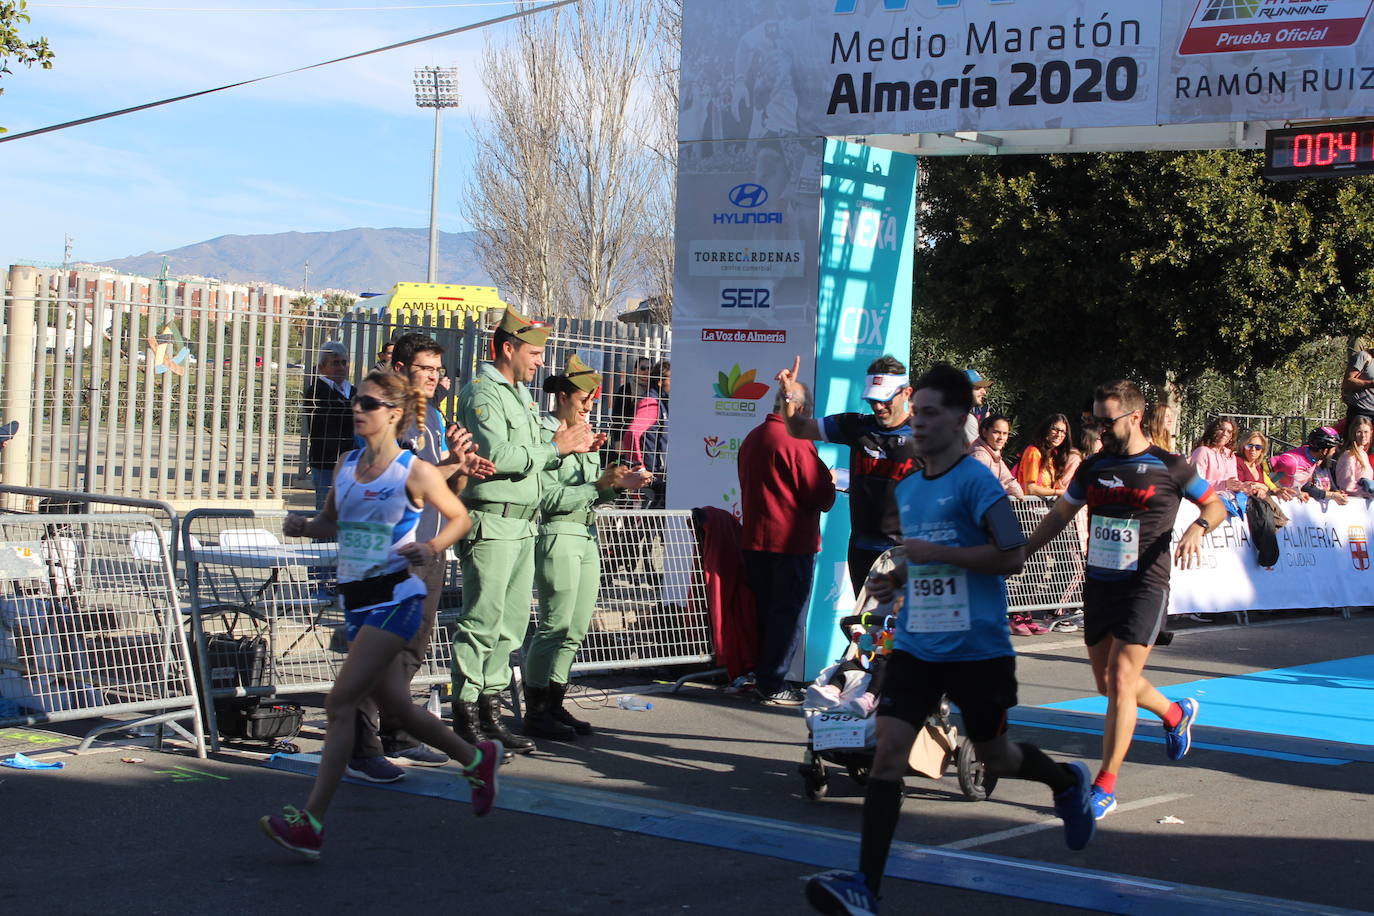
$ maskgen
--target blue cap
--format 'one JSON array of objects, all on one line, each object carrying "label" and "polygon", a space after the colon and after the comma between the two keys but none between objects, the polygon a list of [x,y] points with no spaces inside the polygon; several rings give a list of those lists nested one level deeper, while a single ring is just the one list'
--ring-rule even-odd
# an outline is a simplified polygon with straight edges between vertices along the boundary
[{"label": "blue cap", "polygon": [[972,386],[976,388],[981,387],[989,387],[993,382],[983,376],[976,370],[972,369],[967,369],[966,375]]}]

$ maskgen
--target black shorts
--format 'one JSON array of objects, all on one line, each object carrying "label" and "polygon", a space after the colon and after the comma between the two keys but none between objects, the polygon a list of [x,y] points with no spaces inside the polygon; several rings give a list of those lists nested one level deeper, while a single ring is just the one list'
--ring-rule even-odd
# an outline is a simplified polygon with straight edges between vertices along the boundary
[{"label": "black shorts", "polygon": [[1154,644],[1162,628],[1167,614],[1168,589],[1134,589],[1117,591],[1109,588],[1093,588],[1090,584],[1084,592],[1084,637],[1086,646],[1095,645],[1108,635],[1121,642],[1149,646]]},{"label": "black shorts", "polygon": [[927,718],[938,710],[942,697],[947,695],[961,712],[966,734],[974,743],[989,741],[1005,733],[1007,726],[1007,711],[1018,704],[1014,655],[976,661],[936,662],[923,661],[902,650],[895,650],[887,660],[877,715],[898,717],[918,730],[923,727]]}]

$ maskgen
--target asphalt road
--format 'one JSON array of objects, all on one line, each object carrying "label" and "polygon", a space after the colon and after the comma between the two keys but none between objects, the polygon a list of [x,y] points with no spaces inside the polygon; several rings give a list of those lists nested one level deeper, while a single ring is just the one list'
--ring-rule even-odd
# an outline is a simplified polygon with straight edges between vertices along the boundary
[{"label": "asphalt road", "polygon": [[[416,771],[395,789],[346,786],[330,814],[324,860],[315,866],[296,862],[257,833],[255,818],[305,796],[305,778],[264,765],[264,755],[236,748],[201,761],[180,750],[154,751],[127,737],[72,755],[67,730],[0,729],[0,753],[19,751],[66,763],[61,771],[0,770],[0,800],[8,842],[0,861],[0,913],[205,914],[260,912],[480,912],[805,914],[801,878],[823,865],[852,866],[863,790],[836,769],[828,799],[809,801],[796,770],[807,733],[798,711],[756,707],[707,687],[689,686],[675,697],[639,687],[655,704],[648,713],[620,710],[599,691],[628,681],[597,680],[581,700],[598,733],[569,746],[552,745],[503,769],[508,781],[496,812],[480,821],[447,790],[443,771]],[[1368,907],[1374,863],[1373,747],[1209,728],[1206,699],[1190,757],[1169,764],[1159,743],[1137,742],[1117,790],[1123,809],[1103,820],[1093,845],[1079,854],[1065,849],[1043,786],[1003,779],[989,801],[967,802],[950,774],[939,780],[911,777],[899,832],[898,870],[927,880],[887,879],[883,912],[1040,913],[1071,911],[1045,897],[1087,902],[1105,899],[1075,889],[1129,886],[1146,902],[1123,900],[1117,911],[1260,912],[1256,898],[1224,901],[1229,892],[1299,902],[1289,912]],[[1354,617],[1275,615],[1251,627],[1210,626],[1188,630],[1155,656],[1151,676],[1161,686],[1374,654],[1374,614]],[[1013,732],[1061,759],[1083,758],[1095,769],[1099,743],[1091,720],[1041,707],[1091,694],[1084,650],[1074,636],[1058,634],[1019,640],[1022,693]],[[1162,888],[1178,884],[1214,889],[1221,904],[1176,903]],[[1315,720],[1348,714],[1337,704],[1310,711]],[[313,728],[301,743],[307,753],[319,745]]]}]

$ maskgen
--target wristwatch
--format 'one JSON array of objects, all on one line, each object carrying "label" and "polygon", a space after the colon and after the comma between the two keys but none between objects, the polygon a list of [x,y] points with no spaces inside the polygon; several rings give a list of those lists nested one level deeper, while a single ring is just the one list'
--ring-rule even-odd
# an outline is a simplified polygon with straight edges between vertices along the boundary
[{"label": "wristwatch", "polygon": [[1203,518],[1197,518],[1193,524],[1201,528],[1204,533],[1209,532],[1212,526]]}]

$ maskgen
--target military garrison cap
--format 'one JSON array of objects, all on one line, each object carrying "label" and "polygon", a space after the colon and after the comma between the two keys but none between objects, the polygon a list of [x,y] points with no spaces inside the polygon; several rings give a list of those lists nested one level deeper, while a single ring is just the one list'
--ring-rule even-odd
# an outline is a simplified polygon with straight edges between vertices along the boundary
[{"label": "military garrison cap", "polygon": [[595,393],[599,390],[602,384],[602,376],[580,359],[577,354],[573,352],[569,357],[565,366],[563,374],[573,385],[583,391]]},{"label": "military garrison cap", "polygon": [[507,333],[523,343],[541,347],[545,346],[551,330],[542,322],[529,319],[523,316],[508,304],[499,327],[500,330]]}]

